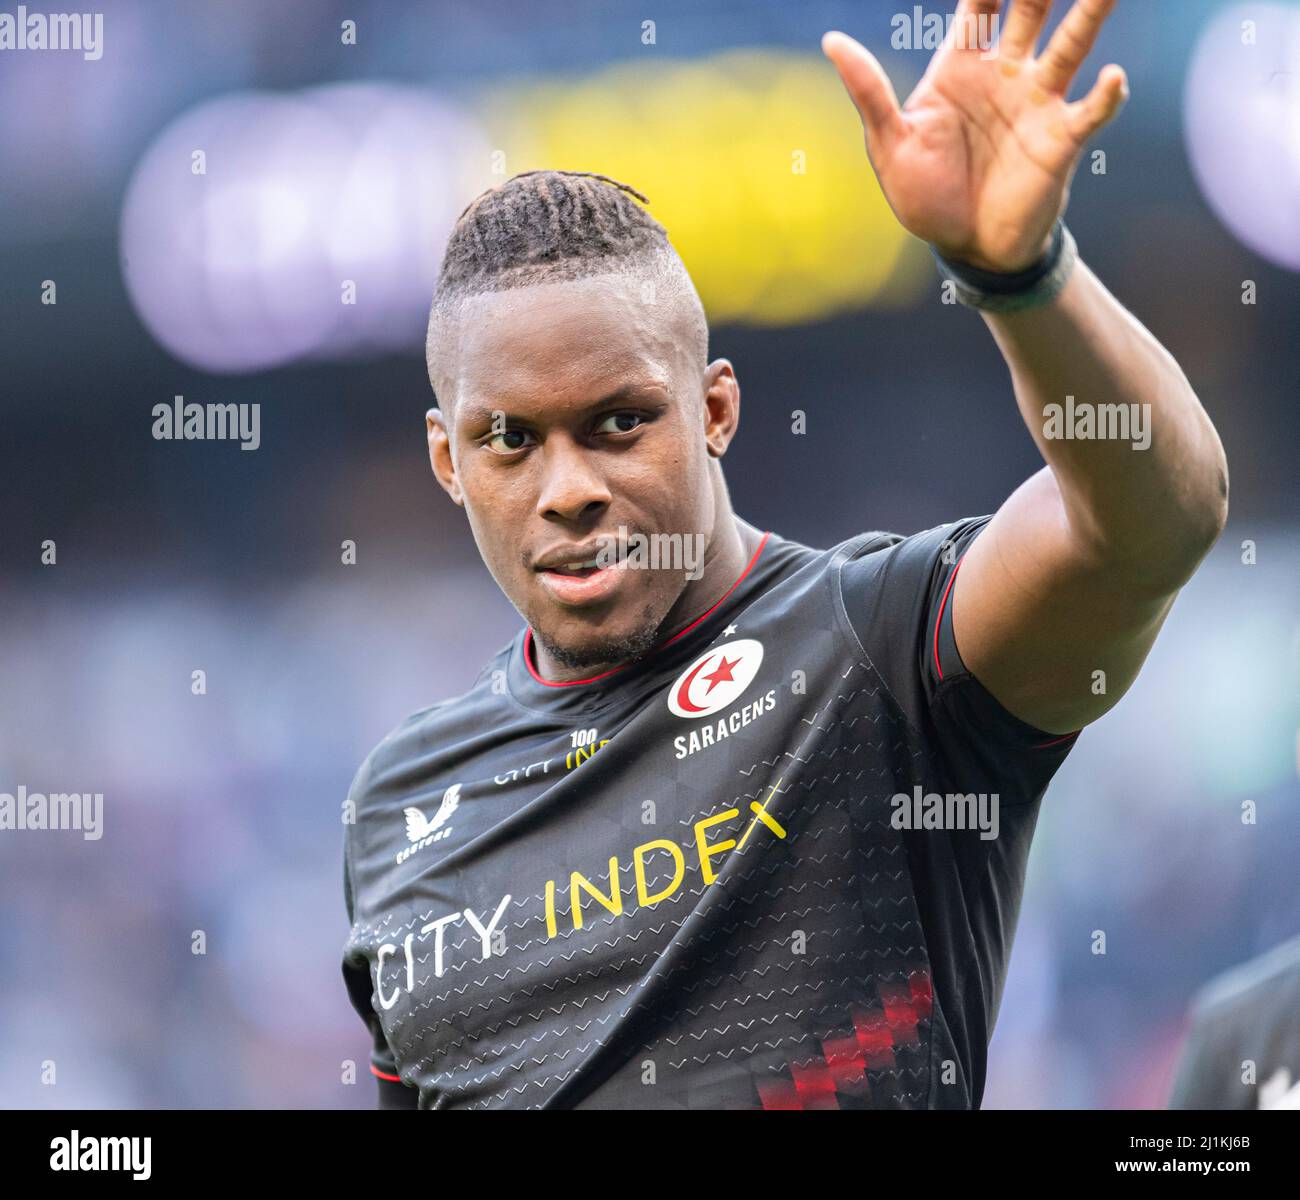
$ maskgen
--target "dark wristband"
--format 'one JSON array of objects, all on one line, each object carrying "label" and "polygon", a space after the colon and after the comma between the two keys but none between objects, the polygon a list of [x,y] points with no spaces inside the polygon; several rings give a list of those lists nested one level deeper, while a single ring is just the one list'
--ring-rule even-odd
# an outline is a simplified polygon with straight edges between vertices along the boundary
[{"label": "dark wristband", "polygon": [[940,274],[953,284],[958,300],[965,305],[986,311],[1005,312],[1021,311],[1050,302],[1064,287],[1077,261],[1077,245],[1063,221],[1059,218],[1053,228],[1052,240],[1048,251],[1040,261],[1021,271],[1013,273],[996,273],[945,258],[931,245]]}]

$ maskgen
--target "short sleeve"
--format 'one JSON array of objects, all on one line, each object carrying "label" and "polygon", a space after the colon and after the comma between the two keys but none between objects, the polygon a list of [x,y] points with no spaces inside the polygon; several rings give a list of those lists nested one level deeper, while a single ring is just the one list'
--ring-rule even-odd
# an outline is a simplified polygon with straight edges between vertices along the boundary
[{"label": "short sleeve", "polygon": [[848,618],[866,653],[910,721],[934,735],[950,774],[970,790],[987,782],[1008,803],[1037,799],[1076,741],[1077,732],[1062,737],[1037,729],[1009,712],[963,664],[952,629],[952,590],[966,552],[991,519],[991,515],[960,520],[905,538],[844,562],[839,579]]},{"label": "short sleeve", "polygon": [[[383,1109],[408,1109],[418,1107],[418,1091],[400,1081],[396,1060],[373,1006],[373,990],[368,964],[363,957],[346,947],[343,952],[342,969],[346,989],[351,1005],[364,1022],[370,1035],[371,1045],[369,1060],[370,1070],[378,1085],[378,1108]],[[350,839],[345,838],[344,853],[344,895],[349,924],[354,924],[354,901],[350,854]]]}]

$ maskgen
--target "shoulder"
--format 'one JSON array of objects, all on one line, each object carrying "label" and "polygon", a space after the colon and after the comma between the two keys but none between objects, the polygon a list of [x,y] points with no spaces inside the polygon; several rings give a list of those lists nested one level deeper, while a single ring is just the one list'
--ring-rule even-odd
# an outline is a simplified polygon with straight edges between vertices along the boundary
[{"label": "shoulder", "polygon": [[954,565],[961,553],[992,518],[991,514],[958,518],[909,535],[880,531],[858,535],[842,544],[850,549],[845,561],[861,576],[890,574],[892,578],[901,575],[918,576],[933,570],[935,566]]},{"label": "shoulder", "polygon": [[844,544],[838,576],[841,593],[853,625],[865,642],[874,642],[879,650],[909,645],[924,627],[931,610],[942,603],[943,594],[967,548],[992,517],[987,515],[950,521],[910,535],[881,532],[862,534]]},{"label": "shoulder", "polygon": [[1197,995],[1192,1006],[1197,1022],[1214,1023],[1239,1016],[1258,1023],[1263,1009],[1293,1012],[1300,1001],[1300,936],[1286,942],[1258,957],[1225,972],[1209,982]]},{"label": "shoulder", "polygon": [[770,582],[804,576],[808,577],[832,575],[838,579],[843,568],[848,564],[862,561],[868,556],[888,549],[905,540],[901,534],[876,530],[854,534],[825,548],[817,548],[773,532],[766,535],[765,543],[756,574]]}]

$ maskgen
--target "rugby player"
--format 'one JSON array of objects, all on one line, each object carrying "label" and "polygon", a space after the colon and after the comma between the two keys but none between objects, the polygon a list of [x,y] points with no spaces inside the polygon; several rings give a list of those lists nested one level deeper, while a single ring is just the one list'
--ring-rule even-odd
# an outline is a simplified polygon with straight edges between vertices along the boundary
[{"label": "rugby player", "polygon": [[[525,622],[464,693],[415,713],[385,737],[360,767],[349,795],[343,872],[350,922],[343,969],[351,1001],[369,1028],[380,1107],[869,1108],[978,1106],[1040,799],[1081,728],[1110,709],[1132,683],[1177,594],[1224,528],[1228,480],[1221,442],[1178,365],[1082,262],[1062,217],[1074,168],[1087,140],[1115,116],[1128,92],[1124,71],[1112,64],[1078,102],[1066,94],[1114,0],[1078,0],[1046,41],[1047,0],[961,0],[947,39],[904,108],[869,52],[840,32],[822,42],[863,120],[868,157],[898,221],[932,247],[946,286],[983,317],[1007,363],[1018,407],[1046,463],[995,512],[906,536],[868,531],[820,550],[756,527],[733,512],[721,462],[738,428],[740,391],[733,364],[709,357],[705,316],[688,274],[638,192],[598,174],[528,171],[475,198],[451,232],[430,317],[426,359],[437,406],[427,414],[428,449],[436,479],[466,515],[485,565]],[[1145,417],[1150,438],[1107,422],[1059,428],[1068,397],[1072,422],[1093,411]],[[960,36],[970,18],[1001,17],[996,55]]]},{"label": "rugby player", "polygon": [[1261,955],[1214,978],[1198,992],[1192,1004],[1186,1039],[1181,1049],[1168,1106],[1172,1109],[1300,1109],[1300,939],[1299,935]]}]

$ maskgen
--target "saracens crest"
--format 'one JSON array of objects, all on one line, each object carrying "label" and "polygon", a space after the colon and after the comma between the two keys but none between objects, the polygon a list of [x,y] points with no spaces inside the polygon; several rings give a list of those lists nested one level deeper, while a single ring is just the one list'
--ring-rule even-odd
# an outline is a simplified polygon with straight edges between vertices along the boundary
[{"label": "saracens crest", "polygon": [[708,716],[727,708],[740,697],[753,680],[763,660],[764,651],[761,642],[753,639],[741,639],[709,650],[694,660],[679,677],[669,691],[668,706],[677,717],[698,718]]}]

